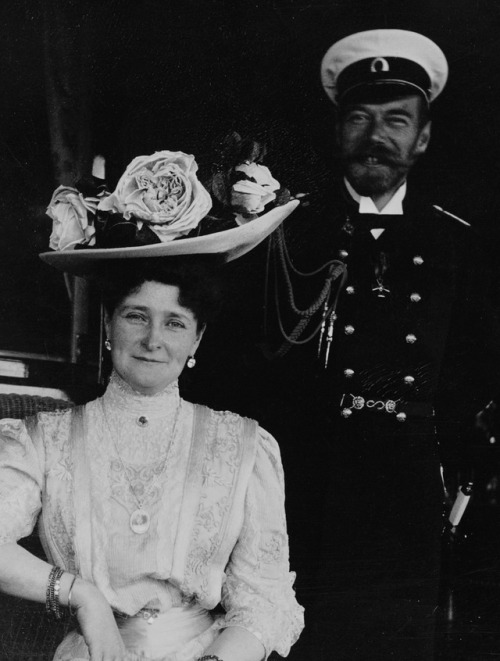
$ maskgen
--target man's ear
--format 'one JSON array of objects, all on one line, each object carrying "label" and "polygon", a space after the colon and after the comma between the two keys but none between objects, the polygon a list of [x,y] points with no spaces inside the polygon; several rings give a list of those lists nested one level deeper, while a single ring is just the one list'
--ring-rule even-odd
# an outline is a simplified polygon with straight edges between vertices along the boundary
[{"label": "man's ear", "polygon": [[420,131],[415,148],[415,155],[422,155],[427,149],[428,145],[430,141],[431,133],[431,121],[428,121],[423,127]]}]

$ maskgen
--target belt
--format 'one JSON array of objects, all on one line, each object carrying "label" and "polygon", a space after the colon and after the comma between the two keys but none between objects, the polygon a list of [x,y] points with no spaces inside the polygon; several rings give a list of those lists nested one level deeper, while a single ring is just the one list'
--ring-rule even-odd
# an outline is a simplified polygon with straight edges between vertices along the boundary
[{"label": "belt", "polygon": [[394,415],[397,422],[405,422],[408,416],[418,418],[430,418],[434,417],[434,406],[429,402],[422,402],[387,399],[376,399],[361,395],[355,395],[351,393],[343,393],[340,404],[341,410],[341,416],[346,419],[350,418],[354,413],[363,411],[373,413]]},{"label": "belt", "polygon": [[115,610],[114,613],[115,618],[119,620],[126,620],[132,618],[141,618],[145,620],[148,624],[153,624],[154,620],[157,619],[160,612],[158,608],[143,608],[133,615],[129,615]]}]

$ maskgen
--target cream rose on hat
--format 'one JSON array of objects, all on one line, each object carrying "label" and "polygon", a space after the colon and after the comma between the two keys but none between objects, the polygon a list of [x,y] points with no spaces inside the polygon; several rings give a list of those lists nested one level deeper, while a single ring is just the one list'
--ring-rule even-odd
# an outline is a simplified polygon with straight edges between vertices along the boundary
[{"label": "cream rose on hat", "polygon": [[131,162],[117,184],[115,191],[99,203],[97,210],[120,214],[127,220],[133,217],[148,224],[151,230],[155,232],[162,242],[169,242],[192,231],[206,215],[212,206],[211,197],[196,176],[198,167],[193,156],[179,151],[175,152],[164,150],[148,156],[138,156]]},{"label": "cream rose on hat", "polygon": [[61,185],[54,192],[46,211],[47,215],[53,220],[52,231],[49,242],[50,248],[54,250],[70,250],[80,243],[90,246],[95,245],[95,229],[89,222],[89,213],[93,215],[99,202],[99,197],[84,197],[77,189]]},{"label": "cream rose on hat", "polygon": [[234,169],[235,173],[240,172],[244,174],[246,178],[236,181],[233,185],[231,191],[231,205],[233,209],[237,214],[236,219],[242,222],[253,218],[264,211],[267,204],[276,199],[276,191],[280,189],[280,184],[272,175],[270,171],[266,166],[253,162],[246,162],[238,165]]}]

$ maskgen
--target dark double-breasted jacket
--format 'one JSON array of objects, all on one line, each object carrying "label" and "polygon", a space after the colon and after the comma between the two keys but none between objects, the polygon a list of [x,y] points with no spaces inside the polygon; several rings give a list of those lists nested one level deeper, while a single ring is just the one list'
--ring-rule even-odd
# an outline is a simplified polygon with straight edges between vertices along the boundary
[{"label": "dark double-breasted jacket", "polygon": [[[294,264],[301,271],[312,271],[333,258],[345,263],[347,276],[339,296],[333,327],[333,335],[327,365],[325,333],[321,352],[316,338],[307,345],[292,347],[284,361],[287,384],[296,384],[298,400],[310,399],[319,415],[325,414],[329,419],[354,420],[370,408],[399,423],[402,432],[406,422],[414,418],[430,419],[448,433],[455,434],[472,422],[473,416],[495,390],[498,361],[496,316],[489,299],[489,274],[487,257],[476,231],[441,211],[409,185],[403,204],[403,215],[360,214],[343,184],[339,183],[331,192],[323,212],[298,219],[289,229],[290,250]],[[321,289],[325,271],[316,278],[302,278],[297,284],[298,307],[307,307]]]}]

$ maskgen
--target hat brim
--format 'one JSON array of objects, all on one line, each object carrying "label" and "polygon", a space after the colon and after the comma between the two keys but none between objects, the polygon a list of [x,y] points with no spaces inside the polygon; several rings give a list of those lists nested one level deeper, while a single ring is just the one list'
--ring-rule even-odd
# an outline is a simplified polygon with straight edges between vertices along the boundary
[{"label": "hat brim", "polygon": [[275,230],[295,209],[301,203],[297,200],[292,200],[243,225],[219,232],[183,239],[137,247],[104,248],[43,252],[39,257],[46,263],[60,270],[74,275],[83,276],[88,275],[107,262],[114,260],[156,258],[193,255],[215,255],[225,262],[231,261],[242,256],[254,248]]}]

